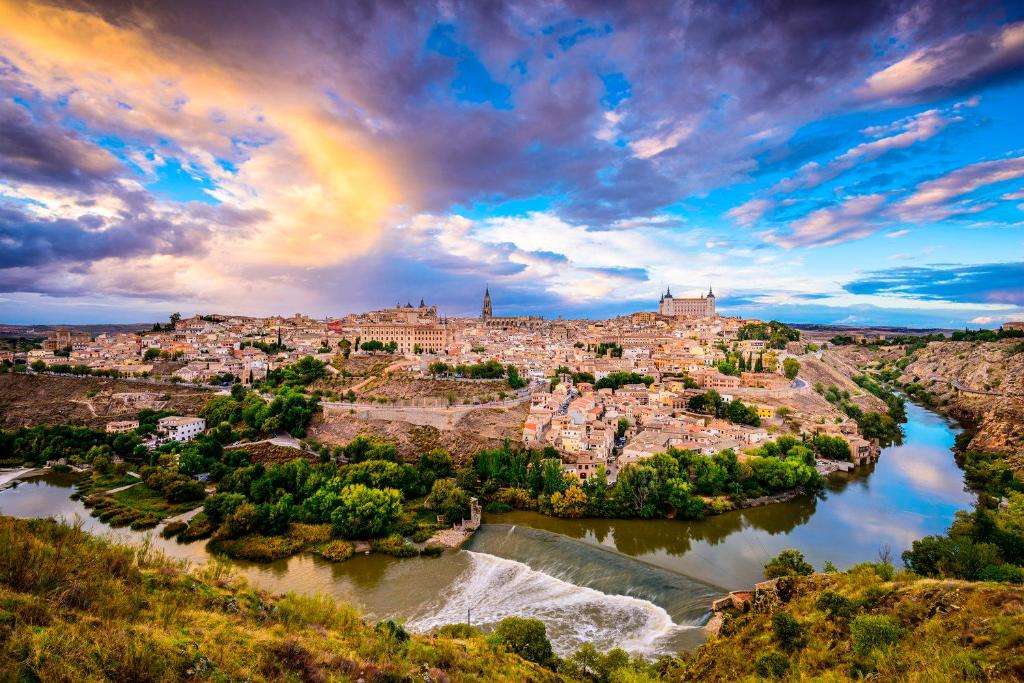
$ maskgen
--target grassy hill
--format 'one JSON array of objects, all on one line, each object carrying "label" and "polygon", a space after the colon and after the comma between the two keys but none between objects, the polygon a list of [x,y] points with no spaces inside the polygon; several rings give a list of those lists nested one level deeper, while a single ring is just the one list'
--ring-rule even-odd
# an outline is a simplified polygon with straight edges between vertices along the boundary
[{"label": "grassy hill", "polygon": [[463,639],[410,635],[392,622],[370,625],[353,609],[326,598],[292,595],[277,597],[256,590],[214,565],[195,572],[141,549],[112,545],[76,529],[45,520],[26,521],[0,517],[0,681],[178,681],[182,680],[375,681],[558,681],[558,675],[488,644],[478,635]]},{"label": "grassy hill", "polygon": [[745,613],[728,616],[719,636],[711,638],[685,666],[683,680],[814,680],[835,681],[866,678],[888,681],[1015,681],[1024,679],[1024,588],[1005,584],[916,578],[909,574],[894,575],[890,566],[865,564],[843,573],[827,573],[782,579],[778,592]]}]

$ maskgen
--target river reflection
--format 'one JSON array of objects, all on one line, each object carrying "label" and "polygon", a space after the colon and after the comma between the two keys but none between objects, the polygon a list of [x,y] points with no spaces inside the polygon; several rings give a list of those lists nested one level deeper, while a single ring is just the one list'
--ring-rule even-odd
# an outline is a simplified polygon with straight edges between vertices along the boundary
[{"label": "river reflection", "polygon": [[698,522],[662,520],[563,520],[526,512],[485,515],[485,521],[539,528],[603,546],[726,589],[744,588],[761,579],[762,563],[785,548],[799,548],[819,569],[828,559],[841,568],[876,557],[881,546],[889,545],[897,558],[917,538],[946,530],[956,511],[971,506],[974,496],[965,490],[962,471],[956,466],[950,450],[957,430],[939,416],[911,403],[907,405],[908,418],[903,443],[885,448],[878,463],[849,473],[832,474],[820,494],[782,503],[714,516]]},{"label": "river reflection", "polygon": [[[889,545],[897,556],[915,539],[945,530],[956,512],[973,503],[950,451],[956,431],[940,417],[910,403],[903,444],[885,448],[877,465],[848,474],[833,474],[820,494],[774,505],[728,513],[697,522],[665,520],[564,520],[523,512],[484,516],[485,524],[463,551],[448,552],[438,558],[396,559],[382,555],[358,556],[338,565],[309,554],[267,564],[229,562],[256,586],[278,593],[292,591],[327,594],[359,606],[370,619],[398,617],[420,631],[468,616],[485,627],[510,614],[544,619],[557,650],[563,654],[588,641],[606,649],[624,643],[632,651],[650,655],[694,648],[702,638],[700,627],[711,599],[725,590],[747,588],[760,579],[763,562],[785,548],[799,548],[818,569],[829,559],[840,568],[875,558],[881,545]],[[80,501],[70,500],[75,476],[52,474],[22,480],[17,487],[0,492],[0,514],[80,520],[86,530],[129,542],[147,541],[171,557],[199,564],[210,560],[203,542],[180,544],[151,533],[113,530],[92,516]]]}]

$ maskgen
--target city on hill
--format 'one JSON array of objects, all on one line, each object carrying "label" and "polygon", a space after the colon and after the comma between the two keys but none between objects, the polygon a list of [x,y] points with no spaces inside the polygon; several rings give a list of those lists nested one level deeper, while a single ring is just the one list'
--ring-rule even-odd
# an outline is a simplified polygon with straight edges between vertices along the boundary
[{"label": "city on hill", "polygon": [[799,0],[301,0],[0,0],[0,682],[681,683],[685,681],[1012,682],[1024,674],[1024,0],[807,2]]}]

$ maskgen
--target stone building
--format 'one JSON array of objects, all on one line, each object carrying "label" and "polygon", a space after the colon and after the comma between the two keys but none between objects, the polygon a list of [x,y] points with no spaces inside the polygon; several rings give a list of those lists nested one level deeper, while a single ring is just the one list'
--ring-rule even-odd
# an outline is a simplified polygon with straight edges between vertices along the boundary
[{"label": "stone building", "polygon": [[668,317],[704,318],[716,316],[715,303],[715,296],[709,286],[708,295],[694,298],[681,298],[673,297],[669,288],[659,301],[659,314]]}]

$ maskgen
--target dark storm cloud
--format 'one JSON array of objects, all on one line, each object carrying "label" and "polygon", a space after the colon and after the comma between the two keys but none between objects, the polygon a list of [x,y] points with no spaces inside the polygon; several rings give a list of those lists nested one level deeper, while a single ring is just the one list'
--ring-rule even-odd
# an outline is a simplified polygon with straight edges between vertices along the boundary
[{"label": "dark storm cloud", "polygon": [[1024,262],[969,265],[938,264],[934,266],[897,268],[873,272],[861,279],[845,284],[844,289],[852,294],[900,296],[904,298],[965,303],[994,303],[1024,305]]},{"label": "dark storm cloud", "polygon": [[121,168],[119,162],[107,151],[81,138],[71,130],[52,124],[34,121],[31,113],[24,107],[8,99],[0,99],[0,179],[51,187],[89,191],[113,179]]}]

